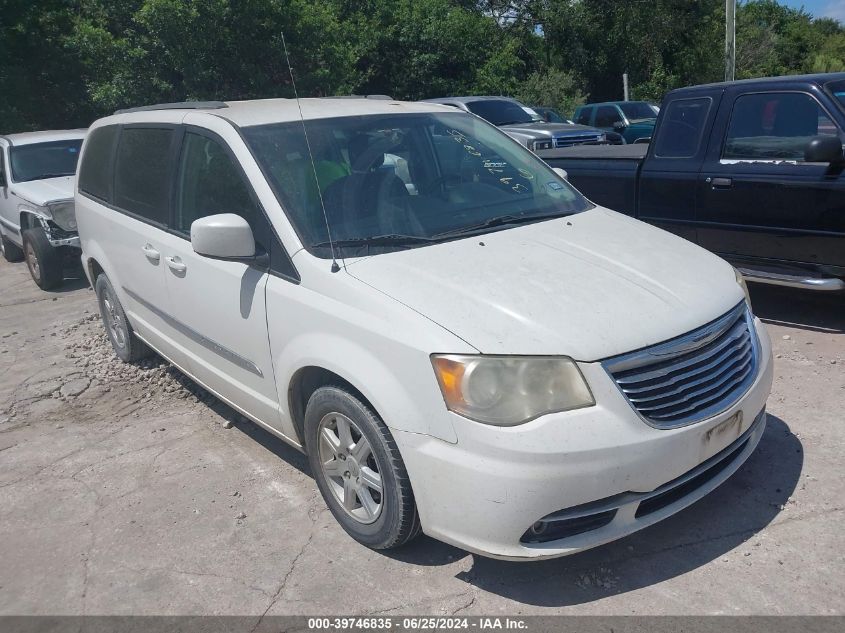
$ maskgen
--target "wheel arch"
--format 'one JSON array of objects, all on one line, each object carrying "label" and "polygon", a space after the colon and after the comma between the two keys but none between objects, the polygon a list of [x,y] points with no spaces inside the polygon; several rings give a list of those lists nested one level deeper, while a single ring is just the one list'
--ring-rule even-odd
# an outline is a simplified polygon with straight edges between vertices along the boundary
[{"label": "wheel arch", "polygon": [[320,388],[327,386],[336,386],[347,391],[357,398],[377,415],[381,417],[377,409],[361,391],[350,382],[335,372],[316,365],[307,365],[297,370],[293,375],[289,383],[287,394],[287,400],[291,418],[299,443],[308,451],[304,430],[305,412],[310,397]]},{"label": "wheel arch", "polygon": [[97,259],[93,257],[87,257],[85,263],[85,271],[92,289],[93,288],[97,278],[100,275],[105,273],[104,269]]},{"label": "wheel arch", "polygon": [[349,389],[375,412],[390,429],[433,436],[451,443],[458,440],[448,415],[427,354],[406,346],[393,346],[380,352],[374,346],[342,336],[319,332],[310,332],[290,341],[280,355],[274,355],[278,394],[286,405],[288,421],[295,431],[301,444],[305,404],[315,389],[327,384],[336,384]]}]

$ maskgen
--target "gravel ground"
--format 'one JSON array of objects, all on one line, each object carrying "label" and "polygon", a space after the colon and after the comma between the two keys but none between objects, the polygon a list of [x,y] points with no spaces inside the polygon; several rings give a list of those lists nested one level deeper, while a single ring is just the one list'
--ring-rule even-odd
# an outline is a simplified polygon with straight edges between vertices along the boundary
[{"label": "gravel ground", "polygon": [[59,292],[43,293],[30,281],[25,266],[0,263],[0,615],[9,614],[494,614],[845,614],[845,539],[842,528],[845,487],[843,460],[845,383],[845,298],[766,287],[752,288],[755,310],[768,324],[776,352],[775,388],[769,403],[770,423],[758,449],[740,471],[711,495],[675,517],[618,542],[568,558],[531,564],[503,563],[475,556],[426,538],[394,553],[374,553],[349,539],[326,510],[301,454],[249,423],[159,359],[129,366],[116,361],[103,333],[92,291],[80,280],[69,280]]}]

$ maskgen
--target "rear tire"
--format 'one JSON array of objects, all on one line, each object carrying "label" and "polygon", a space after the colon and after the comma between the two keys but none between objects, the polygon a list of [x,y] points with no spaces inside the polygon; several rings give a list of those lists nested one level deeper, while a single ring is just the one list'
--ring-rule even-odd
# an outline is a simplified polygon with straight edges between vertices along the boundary
[{"label": "rear tire", "polygon": [[112,285],[105,274],[100,274],[94,283],[102,320],[108,337],[117,356],[126,363],[138,361],[152,354],[151,349],[137,337],[123,310]]},{"label": "rear tire", "polygon": [[4,235],[0,236],[0,250],[2,253],[5,260],[9,262],[18,262],[22,261],[24,257],[23,250],[15,244]]},{"label": "rear tire", "polygon": [[36,284],[43,290],[49,290],[62,284],[64,278],[63,273],[63,257],[61,252],[52,246],[42,228],[32,228],[22,231],[23,253],[31,275]]},{"label": "rear tire", "polygon": [[305,435],[310,465],[321,493],[334,517],[351,537],[365,546],[378,550],[398,547],[414,539],[421,530],[413,493],[404,463],[392,435],[379,416],[354,395],[338,386],[326,386],[316,390],[309,399],[305,416]]}]

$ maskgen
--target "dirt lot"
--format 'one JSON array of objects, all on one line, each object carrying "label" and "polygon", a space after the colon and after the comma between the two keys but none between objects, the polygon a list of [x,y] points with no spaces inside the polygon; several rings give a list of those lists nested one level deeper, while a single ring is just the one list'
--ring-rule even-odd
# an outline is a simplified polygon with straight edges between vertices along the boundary
[{"label": "dirt lot", "polygon": [[0,614],[311,614],[440,613],[527,614],[828,614],[845,612],[845,458],[845,299],[770,288],[753,288],[755,309],[768,323],[777,358],[769,426],[756,453],[734,477],[707,498],[673,518],[619,542],[568,558],[533,564],[502,563],[474,556],[426,538],[396,553],[376,553],[356,544],[337,526],[321,500],[302,455],[242,419],[160,361],[129,367],[115,361],[101,331],[93,293],[82,280],[70,281],[60,292],[44,293],[31,282],[24,265],[0,265]]}]

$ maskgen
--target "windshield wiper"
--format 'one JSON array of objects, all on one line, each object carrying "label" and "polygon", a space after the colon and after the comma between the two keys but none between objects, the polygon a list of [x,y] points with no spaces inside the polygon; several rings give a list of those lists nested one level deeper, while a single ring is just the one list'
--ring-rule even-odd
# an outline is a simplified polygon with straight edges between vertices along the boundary
[{"label": "windshield wiper", "polygon": [[524,121],[515,120],[511,121],[507,121],[498,123],[495,125],[500,126],[512,125],[519,124],[530,123],[533,121]]},{"label": "windshield wiper", "polygon": [[396,234],[386,234],[374,236],[350,238],[327,241],[312,244],[311,247],[324,247],[333,245],[338,247],[351,246],[398,246],[412,244],[434,242],[434,238],[419,236]]},{"label": "windshield wiper", "polygon": [[40,174],[31,178],[27,178],[25,181],[27,182],[36,180],[53,178],[60,177],[64,177],[73,175],[74,174],[62,173],[48,173],[46,174]]},{"label": "windshield wiper", "polygon": [[434,235],[432,239],[440,239],[447,238],[459,235],[475,233],[486,229],[500,226],[521,224],[567,216],[572,214],[567,212],[556,212],[544,214],[510,215],[505,215],[491,218],[481,223],[460,228]]}]

